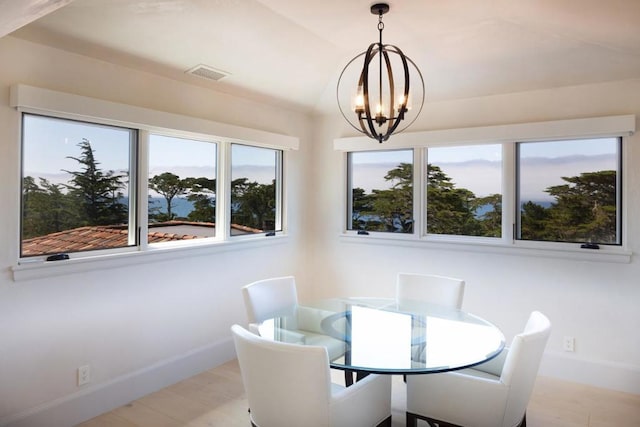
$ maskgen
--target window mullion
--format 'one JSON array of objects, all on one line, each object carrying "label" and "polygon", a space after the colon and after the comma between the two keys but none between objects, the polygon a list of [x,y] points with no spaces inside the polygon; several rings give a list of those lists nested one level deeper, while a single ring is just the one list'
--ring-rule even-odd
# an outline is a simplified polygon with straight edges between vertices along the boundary
[{"label": "window mullion", "polygon": [[626,240],[624,237],[623,222],[627,217],[625,209],[626,203],[622,190],[623,182],[629,182],[628,177],[625,175],[628,169],[624,165],[624,159],[628,158],[625,152],[624,152],[626,144],[623,144],[623,137],[618,137],[618,151],[617,168],[618,172],[616,178],[616,197],[617,203],[616,208],[620,214],[617,215],[616,226],[617,243],[621,245],[626,245]]},{"label": "window mullion", "polygon": [[347,163],[346,186],[347,190],[346,201],[347,206],[346,213],[345,231],[352,229],[353,207],[353,167],[351,158],[353,154],[349,152],[347,155]]},{"label": "window mullion", "polygon": [[138,133],[138,142],[137,157],[135,161],[137,165],[136,174],[138,179],[136,184],[137,194],[136,212],[137,216],[138,243],[139,249],[143,251],[148,248],[148,199],[149,195],[148,188],[149,164],[149,139],[150,135],[148,131],[140,130]]},{"label": "window mullion", "polygon": [[275,187],[276,207],[275,218],[274,231],[280,230],[285,231],[283,227],[284,223],[283,219],[285,214],[284,193],[284,153],[280,150],[275,151],[276,159],[276,178]]},{"label": "window mullion", "polygon": [[414,222],[413,227],[413,235],[419,238],[425,234],[424,221],[426,217],[426,207],[425,203],[426,197],[425,152],[425,148],[417,148],[413,150],[413,206],[413,218]]},{"label": "window mullion", "polygon": [[516,237],[516,213],[518,197],[516,191],[517,186],[516,183],[517,178],[516,169],[516,144],[512,143],[504,143],[502,146],[502,238],[505,243],[513,243]]},{"label": "window mullion", "polygon": [[[227,240],[230,238],[231,230],[231,217],[230,213],[231,199],[231,144],[228,142],[221,142],[219,145],[219,156],[218,181],[223,183],[223,185],[218,185],[219,194],[216,200],[216,226],[217,230],[216,239]],[[222,225],[219,228],[218,224]]]}]

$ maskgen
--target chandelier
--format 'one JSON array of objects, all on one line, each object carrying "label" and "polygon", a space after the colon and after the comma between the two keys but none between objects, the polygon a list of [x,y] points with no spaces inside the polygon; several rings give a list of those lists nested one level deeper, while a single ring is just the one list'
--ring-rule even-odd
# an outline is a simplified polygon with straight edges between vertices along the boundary
[{"label": "chandelier", "polygon": [[[397,46],[382,43],[382,34],[384,24],[381,17],[389,11],[389,5],[385,3],[371,5],[371,13],[379,16],[378,26],[379,41],[369,45],[368,49],[350,60],[340,74],[337,86],[337,95],[338,105],[345,120],[358,131],[379,142],[387,141],[392,134],[401,132],[411,125],[421,112],[424,102],[424,82],[420,71],[412,60],[406,56]],[[362,69],[357,67],[358,59],[364,57]],[[410,81],[417,83],[417,88],[410,86]],[[412,107],[419,104],[418,108]]]}]

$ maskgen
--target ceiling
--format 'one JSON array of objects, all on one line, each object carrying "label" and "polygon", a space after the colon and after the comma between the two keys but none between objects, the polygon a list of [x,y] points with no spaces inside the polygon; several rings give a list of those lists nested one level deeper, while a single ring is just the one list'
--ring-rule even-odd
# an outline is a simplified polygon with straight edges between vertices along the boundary
[{"label": "ceiling", "polygon": [[[349,60],[377,39],[377,17],[369,12],[372,0],[325,0],[320,3],[302,0],[0,0],[0,9],[10,2],[38,6],[44,3],[57,3],[58,10],[34,13],[32,22],[14,31],[11,35],[200,86],[273,104],[311,112],[336,113],[335,89],[339,73]],[[384,17],[384,42],[399,46],[419,67],[425,79],[427,102],[635,78],[640,78],[640,0],[390,0],[391,11]],[[185,72],[201,63],[228,74],[219,81],[211,81]]]}]

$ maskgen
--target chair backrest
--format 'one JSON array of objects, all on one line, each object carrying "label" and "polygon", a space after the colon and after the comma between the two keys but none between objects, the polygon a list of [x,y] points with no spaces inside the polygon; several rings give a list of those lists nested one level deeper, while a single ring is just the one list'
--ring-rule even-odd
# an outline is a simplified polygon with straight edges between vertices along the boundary
[{"label": "chair backrest", "polygon": [[238,325],[233,325],[231,329],[233,336],[244,387],[247,394],[252,421],[255,425],[263,427],[276,426],[280,427],[297,426],[328,426],[330,421],[331,382],[328,357],[326,348],[319,346],[305,346],[272,341],[255,335]]},{"label": "chair backrest", "polygon": [[506,406],[503,425],[508,426],[517,425],[523,418],[532,393],[544,350],[551,331],[551,324],[548,318],[538,311],[533,311],[530,316],[523,332],[515,336],[510,347],[502,370],[501,381],[509,387],[509,394]]},{"label": "chair backrest", "polygon": [[413,300],[424,301],[449,307],[460,309],[462,306],[465,284],[464,280],[450,277],[431,275],[399,273],[397,277],[396,292],[396,301],[409,300]]},{"label": "chair backrest", "polygon": [[246,310],[249,323],[259,323],[271,317],[275,314],[283,314],[282,311],[297,305],[297,292],[294,276],[285,276],[257,281],[243,287],[242,291]]}]

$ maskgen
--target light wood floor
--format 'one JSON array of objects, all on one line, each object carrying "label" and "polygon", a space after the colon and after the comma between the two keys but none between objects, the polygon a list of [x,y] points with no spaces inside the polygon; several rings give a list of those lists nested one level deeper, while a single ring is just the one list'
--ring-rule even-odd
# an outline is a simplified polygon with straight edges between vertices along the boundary
[{"label": "light wood floor", "polygon": [[[156,392],[81,424],[80,427],[176,427],[180,426],[199,427],[250,427],[247,411],[248,405],[244,393],[237,361],[232,361]],[[527,427],[640,427],[640,396],[561,381],[539,376],[527,412]],[[392,414],[394,427],[405,426],[404,410],[406,399],[405,387],[400,376],[395,376],[393,380]],[[344,378],[336,371],[336,381]]]}]

